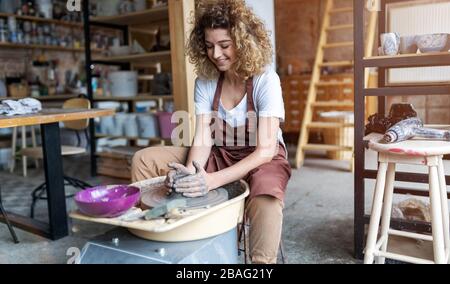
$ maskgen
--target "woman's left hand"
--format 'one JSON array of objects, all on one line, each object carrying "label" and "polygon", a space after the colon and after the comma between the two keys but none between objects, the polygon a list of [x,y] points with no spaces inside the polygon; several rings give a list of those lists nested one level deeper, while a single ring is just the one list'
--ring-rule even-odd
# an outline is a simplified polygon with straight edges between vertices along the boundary
[{"label": "woman's left hand", "polygon": [[175,191],[182,194],[187,197],[198,197],[205,196],[209,191],[213,189],[212,186],[212,180],[210,174],[207,173],[202,166],[195,161],[193,161],[193,164],[196,169],[196,173],[179,179],[175,180],[174,185]]}]

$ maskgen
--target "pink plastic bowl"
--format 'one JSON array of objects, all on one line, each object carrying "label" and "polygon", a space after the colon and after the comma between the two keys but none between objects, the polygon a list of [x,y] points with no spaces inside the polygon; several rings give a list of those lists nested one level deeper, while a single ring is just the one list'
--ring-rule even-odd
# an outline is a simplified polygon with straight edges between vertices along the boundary
[{"label": "pink plastic bowl", "polygon": [[75,202],[82,213],[94,217],[104,217],[109,218],[116,217],[124,213],[132,207],[139,201],[140,195],[140,189],[134,186],[122,185],[118,185],[114,186],[100,186],[89,188],[79,192],[75,196]]}]

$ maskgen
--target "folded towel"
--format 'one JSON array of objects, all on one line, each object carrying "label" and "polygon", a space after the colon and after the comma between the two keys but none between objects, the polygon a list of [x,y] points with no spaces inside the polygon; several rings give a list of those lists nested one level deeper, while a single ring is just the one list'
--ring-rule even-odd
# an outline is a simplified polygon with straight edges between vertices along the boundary
[{"label": "folded towel", "polygon": [[3,114],[7,116],[19,115],[36,113],[42,110],[42,106],[41,102],[33,98],[25,98],[17,101],[11,100],[3,100],[0,106],[0,114]]}]

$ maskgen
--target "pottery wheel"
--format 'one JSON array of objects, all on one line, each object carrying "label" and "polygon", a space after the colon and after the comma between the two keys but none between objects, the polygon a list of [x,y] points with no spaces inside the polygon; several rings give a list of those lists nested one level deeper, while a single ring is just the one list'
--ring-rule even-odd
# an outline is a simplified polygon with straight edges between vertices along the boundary
[{"label": "pottery wheel", "polygon": [[181,194],[175,193],[167,195],[167,190],[164,186],[153,190],[148,191],[143,194],[141,198],[141,207],[150,208],[161,206],[175,199],[185,199],[187,204],[186,208],[194,209],[197,208],[202,208],[207,206],[211,207],[224,202],[228,200],[228,191],[224,188],[219,188],[215,190],[210,191],[207,195],[202,197],[190,198],[182,196]]}]

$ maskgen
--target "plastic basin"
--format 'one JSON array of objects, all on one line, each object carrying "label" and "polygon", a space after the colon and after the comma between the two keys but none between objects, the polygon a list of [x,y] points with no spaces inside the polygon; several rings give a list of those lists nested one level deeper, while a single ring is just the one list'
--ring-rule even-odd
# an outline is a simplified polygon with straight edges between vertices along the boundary
[{"label": "plastic basin", "polygon": [[136,204],[140,198],[140,189],[134,186],[122,185],[116,185],[114,186],[100,186],[89,188],[79,192],[75,196],[75,202],[82,213],[94,217],[102,217],[111,218],[116,217],[124,213]]}]

